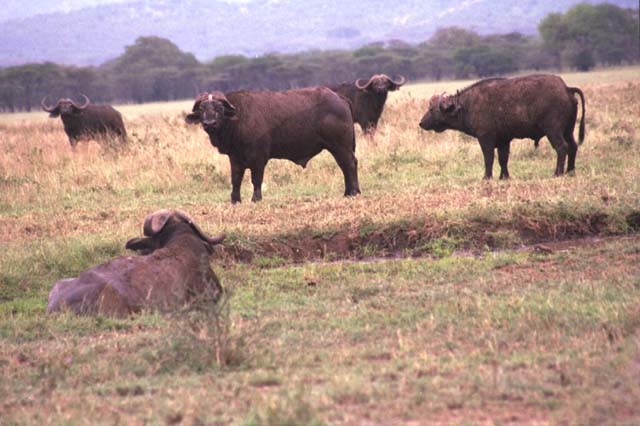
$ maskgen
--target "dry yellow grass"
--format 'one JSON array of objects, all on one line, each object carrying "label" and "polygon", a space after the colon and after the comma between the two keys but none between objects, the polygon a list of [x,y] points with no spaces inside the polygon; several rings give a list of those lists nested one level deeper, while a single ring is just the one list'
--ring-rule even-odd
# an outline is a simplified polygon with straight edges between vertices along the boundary
[{"label": "dry yellow grass", "polygon": [[[410,85],[392,95],[377,136],[371,140],[358,133],[357,152],[363,196],[353,199],[343,199],[341,171],[327,152],[320,155],[304,170],[289,162],[274,160],[267,166],[262,204],[229,205],[230,181],[228,159],[215,151],[200,128],[184,124],[181,114],[191,106],[189,102],[122,107],[132,141],[129,147],[121,150],[102,148],[95,142],[79,144],[78,152],[72,153],[59,120],[42,120],[46,113],[31,113],[26,120],[21,115],[1,117],[0,166],[0,241],[11,242],[95,232],[125,237],[137,232],[141,218],[154,208],[179,207],[191,212],[210,229],[237,232],[249,236],[295,233],[306,227],[328,229],[366,222],[381,223],[480,206],[508,209],[531,202],[553,204],[558,202],[637,206],[638,176],[637,152],[640,122],[637,118],[640,83],[636,68],[589,74],[570,74],[565,77],[568,83],[581,85],[587,96],[587,140],[578,153],[576,178],[551,179],[555,154],[545,142],[536,153],[530,141],[515,141],[511,161],[513,179],[509,182],[482,182],[482,157],[476,141],[451,130],[440,135],[420,130],[417,125],[424,111],[425,101],[431,94],[466,86],[466,81]],[[243,185],[243,199],[248,200],[251,188],[248,172]]]}]

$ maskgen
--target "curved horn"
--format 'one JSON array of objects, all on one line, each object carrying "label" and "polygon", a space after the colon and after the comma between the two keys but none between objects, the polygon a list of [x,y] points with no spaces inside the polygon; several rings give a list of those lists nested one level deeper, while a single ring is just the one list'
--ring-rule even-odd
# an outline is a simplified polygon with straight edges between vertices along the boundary
[{"label": "curved horn", "polygon": [[[48,107],[45,103],[46,99],[50,96],[48,95],[44,97],[41,102],[41,107],[42,107],[44,111],[51,113],[58,105],[57,105],[53,107]],[[59,105],[59,100],[58,103]]]},{"label": "curved horn", "polygon": [[173,213],[172,211],[166,209],[162,209],[150,214],[146,217],[144,222],[143,231],[144,235],[150,237],[155,235],[159,233],[163,228]]},{"label": "curved horn", "polygon": [[175,210],[175,215],[179,218],[188,223],[196,231],[200,238],[207,242],[212,246],[221,243],[225,239],[226,235],[222,234],[212,237],[208,237],[197,224],[193,218],[185,212],[179,210]]},{"label": "curved horn", "polygon": [[400,80],[398,81],[396,81],[390,78],[389,79],[393,84],[397,86],[401,86],[406,82],[406,78],[404,76],[400,75],[399,74]]},{"label": "curved horn", "polygon": [[372,83],[373,77],[371,77],[365,85],[361,85],[360,82],[361,80],[365,80],[364,79],[360,79],[356,80],[355,84],[357,88],[363,90],[367,88]]},{"label": "curved horn", "polygon": [[227,110],[228,109],[234,112],[236,111],[236,107],[227,99],[225,94],[223,92],[217,91],[213,91],[210,93],[205,93],[203,98],[200,99],[204,99],[208,98],[210,100],[214,100],[214,99],[221,102]]},{"label": "curved horn", "polygon": [[86,108],[90,103],[90,99],[86,96],[87,95],[81,94],[82,98],[83,96],[85,100],[84,104],[80,105],[77,105],[76,103],[72,101],[73,106],[76,108],[81,110]]},{"label": "curved horn", "polygon": [[221,101],[224,105],[225,107],[234,112],[236,111],[236,107],[232,104],[228,100],[225,96]]},{"label": "curved horn", "polygon": [[200,104],[202,101],[206,99],[209,94],[207,92],[203,92],[196,96],[192,110],[192,112],[195,112],[199,110]]}]

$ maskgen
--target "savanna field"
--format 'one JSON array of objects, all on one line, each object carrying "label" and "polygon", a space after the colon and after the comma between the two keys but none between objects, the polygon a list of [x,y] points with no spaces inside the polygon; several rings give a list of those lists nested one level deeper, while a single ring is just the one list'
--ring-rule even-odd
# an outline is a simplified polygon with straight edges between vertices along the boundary
[{"label": "savanna field", "polygon": [[[364,424],[639,424],[640,418],[640,67],[562,75],[568,85],[581,87],[586,96],[586,137],[578,152],[575,176],[552,178],[556,155],[545,138],[537,151],[530,139],[512,142],[509,181],[483,181],[483,157],[477,141],[458,132],[428,133],[417,127],[431,95],[463,88],[472,82],[442,82],[408,85],[391,94],[375,138],[356,133],[361,197],[343,198],[343,176],[333,158],[324,151],[304,169],[290,162],[272,160],[266,168],[262,203],[250,203],[252,187],[248,171],[242,186],[243,204],[230,205],[230,163],[211,146],[201,127],[183,123],[192,102],[117,106],[124,116],[130,141],[126,148],[109,141],[80,143],[73,153],[59,119],[49,119],[44,112],[0,115],[0,424],[185,424],[189,425]],[[124,242],[141,234],[145,215],[161,208],[178,208],[190,213],[208,234],[226,232],[227,240],[214,254],[211,264],[229,293],[218,307],[165,315],[149,312],[126,319],[45,315],[47,295],[54,282],[125,253]]]}]

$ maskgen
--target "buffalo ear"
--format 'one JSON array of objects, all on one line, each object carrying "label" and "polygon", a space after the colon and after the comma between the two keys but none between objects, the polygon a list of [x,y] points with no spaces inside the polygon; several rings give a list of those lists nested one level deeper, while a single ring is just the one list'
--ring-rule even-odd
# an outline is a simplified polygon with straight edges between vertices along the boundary
[{"label": "buffalo ear", "polygon": [[202,122],[201,121],[201,115],[199,111],[195,112],[193,112],[186,115],[185,119],[186,123],[190,124],[194,124]]},{"label": "buffalo ear", "polygon": [[447,114],[454,114],[458,112],[459,107],[453,99],[449,98],[444,98],[440,104],[439,106],[441,111]]},{"label": "buffalo ear", "polygon": [[135,238],[131,239],[126,243],[125,248],[129,250],[138,251],[144,253],[149,252],[153,250],[153,242],[152,238],[145,237],[141,238]]},{"label": "buffalo ear", "polygon": [[60,108],[59,106],[57,107],[51,111],[50,112],[49,117],[54,118],[58,117],[60,114]]},{"label": "buffalo ear", "polygon": [[173,214],[172,210],[162,209],[148,215],[145,219],[143,227],[143,234],[146,236],[152,237],[161,232],[164,227]]},{"label": "buffalo ear", "polygon": [[224,107],[224,114],[225,118],[233,119],[237,116],[237,111],[234,105],[229,102],[225,97],[223,100],[222,98],[222,103]]}]

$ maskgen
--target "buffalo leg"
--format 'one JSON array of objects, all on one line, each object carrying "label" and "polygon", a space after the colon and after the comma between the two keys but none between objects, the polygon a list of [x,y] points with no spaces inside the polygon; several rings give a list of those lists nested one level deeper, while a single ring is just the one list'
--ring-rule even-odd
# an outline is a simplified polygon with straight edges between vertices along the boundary
[{"label": "buffalo leg", "polygon": [[534,148],[537,149],[538,149],[540,141],[540,138],[536,138],[538,139],[534,139]]},{"label": "buffalo leg", "polygon": [[372,137],[375,135],[376,129],[377,128],[376,123],[368,122],[362,126],[364,135],[369,136],[367,137]]},{"label": "buffalo leg", "polygon": [[498,147],[498,158],[501,170],[500,177],[501,180],[505,179],[509,179],[508,164],[510,148],[510,141],[501,143]]},{"label": "buffalo leg", "polygon": [[573,135],[573,129],[565,133],[565,139],[568,144],[568,160],[567,173],[571,173],[574,172],[575,166],[575,162],[577,154],[578,146]]},{"label": "buffalo leg", "polygon": [[557,155],[557,159],[556,168],[554,175],[559,176],[563,175],[564,171],[564,167],[567,155],[568,145],[561,134],[551,134],[547,135],[552,145],[556,151]]},{"label": "buffalo leg", "polygon": [[262,199],[261,188],[264,173],[265,165],[261,165],[259,166],[255,166],[251,168],[251,176],[253,187],[253,191],[252,202],[257,202]]},{"label": "buffalo leg", "polygon": [[125,144],[127,141],[126,137],[126,133],[120,130],[118,130],[117,133],[119,139],[122,144]]},{"label": "buffalo leg", "polygon": [[484,179],[492,179],[492,172],[495,153],[495,149],[494,145],[492,141],[485,140],[480,142],[483,154],[485,166],[485,172]]},{"label": "buffalo leg", "polygon": [[232,189],[231,198],[231,202],[235,204],[236,203],[241,202],[241,195],[240,191],[245,169],[238,161],[230,160],[231,168]]},{"label": "buffalo leg", "polygon": [[354,196],[360,193],[357,172],[357,160],[354,153],[347,149],[340,149],[336,150],[329,150],[335,159],[342,171],[344,176],[345,186],[344,196]]}]

